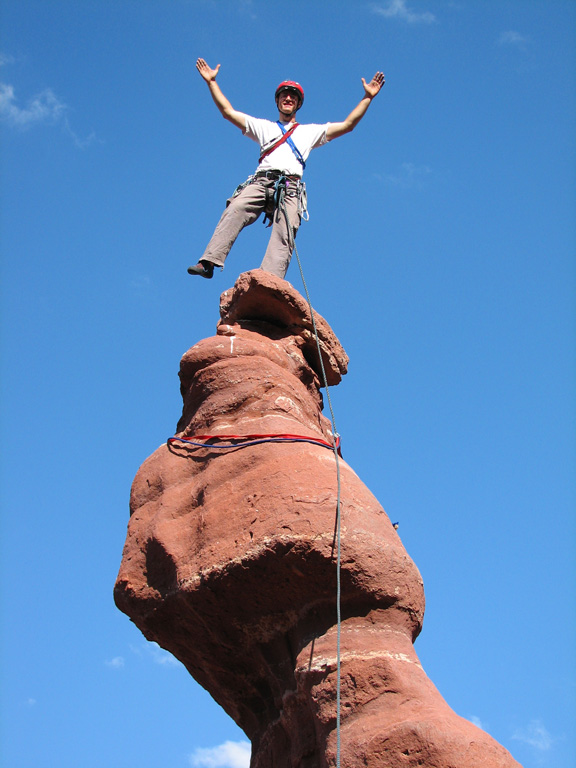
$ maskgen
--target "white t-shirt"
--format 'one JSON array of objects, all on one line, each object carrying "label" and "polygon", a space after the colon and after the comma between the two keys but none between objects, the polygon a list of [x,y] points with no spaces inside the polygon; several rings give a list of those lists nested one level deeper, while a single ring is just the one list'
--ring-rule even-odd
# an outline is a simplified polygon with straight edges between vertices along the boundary
[{"label": "white t-shirt", "polygon": [[[304,169],[286,140],[283,144],[266,156],[258,166],[257,171],[279,170],[288,175],[302,176]],[[312,149],[327,143],[326,131],[329,123],[325,124],[309,124],[299,125],[290,136],[305,162]],[[282,136],[282,131],[276,122],[244,115],[246,122],[245,135],[259,143],[261,151],[272,144]]]}]

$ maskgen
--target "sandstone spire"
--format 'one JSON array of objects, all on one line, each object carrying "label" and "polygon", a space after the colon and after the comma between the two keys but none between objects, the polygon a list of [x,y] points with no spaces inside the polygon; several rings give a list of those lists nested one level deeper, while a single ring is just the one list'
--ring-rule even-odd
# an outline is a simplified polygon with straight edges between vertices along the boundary
[{"label": "sandstone spire", "polygon": [[[331,424],[322,414],[319,359],[306,302],[290,284],[259,269],[241,275],[233,288],[223,294],[217,335],[194,345],[182,358],[180,376],[184,408],[177,429],[178,437],[293,434],[314,442],[264,442],[225,450],[175,441],[162,446],[144,462],[133,483],[128,533],[115,590],[116,603],[149,638],[174,654],[246,733],[252,743],[251,768],[326,768],[336,766],[336,582],[335,531],[337,500],[336,460],[332,449]],[[421,629],[424,610],[422,578],[381,506],[351,468],[340,459],[341,487],[341,768],[410,768],[510,768],[520,765],[490,736],[453,712],[424,673],[412,645]],[[337,384],[348,367],[346,354],[326,321],[315,315],[322,356],[329,384]]]}]

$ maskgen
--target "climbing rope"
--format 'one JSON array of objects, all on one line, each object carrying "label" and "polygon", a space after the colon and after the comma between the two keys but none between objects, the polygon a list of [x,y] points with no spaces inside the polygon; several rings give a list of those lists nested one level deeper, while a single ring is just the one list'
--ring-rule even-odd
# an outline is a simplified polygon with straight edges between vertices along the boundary
[{"label": "climbing rope", "polygon": [[339,436],[337,432],[334,413],[331,401],[313,309],[302,266],[296,246],[292,227],[290,223],[285,203],[286,178],[282,176],[276,181],[274,198],[278,209],[284,215],[290,244],[295,253],[309,308],[321,369],[323,384],[325,388],[331,417],[333,446],[336,465],[337,481],[336,531],[337,547],[337,573],[336,577],[337,585],[336,603],[337,619],[337,681],[336,702],[337,706],[336,721],[336,739],[337,743],[336,758],[336,768],[340,768],[341,720],[341,482],[338,445],[339,441]]},{"label": "climbing rope", "polygon": [[[333,445],[320,438],[289,434],[267,434],[233,435],[221,434],[217,435],[197,435],[189,437],[174,436],[167,439],[167,443],[181,442],[199,448],[230,449],[247,447],[264,443],[291,442],[305,442],[318,445],[333,450]],[[337,449],[340,456],[340,439],[338,436]]]}]

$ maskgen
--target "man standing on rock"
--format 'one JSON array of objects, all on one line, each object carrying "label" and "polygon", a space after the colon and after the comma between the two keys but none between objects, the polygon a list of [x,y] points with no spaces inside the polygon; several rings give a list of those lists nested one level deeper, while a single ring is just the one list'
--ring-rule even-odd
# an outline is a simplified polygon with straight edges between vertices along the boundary
[{"label": "man standing on rock", "polygon": [[[212,98],[223,117],[260,145],[260,158],[256,172],[235,190],[200,261],[187,269],[190,274],[212,279],[215,266],[223,267],[226,258],[240,231],[246,226],[253,223],[263,211],[271,222],[272,232],[261,268],[283,279],[290,263],[295,236],[302,217],[306,215],[306,197],[302,174],[311,150],[353,130],[365,114],[372,100],[379,92],[385,80],[383,73],[377,72],[368,84],[362,77],[364,97],[343,122],[299,125],[294,118],[305,100],[302,85],[293,81],[283,81],[276,90],[275,97],[279,115],[278,122],[254,118],[234,109],[217,84],[216,79],[221,64],[212,70],[203,58],[199,58],[196,63],[197,70],[208,85]],[[279,185],[282,187],[285,212],[277,209]],[[286,216],[290,223],[291,233],[287,228]]]}]

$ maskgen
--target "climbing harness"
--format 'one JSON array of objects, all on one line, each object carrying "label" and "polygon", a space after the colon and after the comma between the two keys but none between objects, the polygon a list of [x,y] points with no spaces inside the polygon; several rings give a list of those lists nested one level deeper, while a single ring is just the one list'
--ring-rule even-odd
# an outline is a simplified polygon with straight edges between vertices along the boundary
[{"label": "climbing harness", "polygon": [[281,171],[273,170],[268,171],[259,171],[249,176],[246,180],[236,187],[233,193],[227,201],[227,206],[236,197],[248,186],[253,183],[265,181],[273,181],[274,185],[269,187],[266,191],[266,199],[263,210],[264,214],[263,223],[268,226],[272,226],[274,212],[277,208],[277,201],[278,199],[277,190],[279,182],[285,183],[287,188],[292,194],[292,189],[295,190],[294,194],[298,195],[298,214],[303,221],[309,221],[309,215],[307,207],[307,195],[305,182],[303,182],[300,176],[294,175],[285,175]]},{"label": "climbing harness", "polygon": [[[302,181],[300,177],[281,174],[276,180],[274,187],[274,194],[273,196],[274,208],[279,216],[280,212],[280,202],[283,201],[288,191],[291,191],[291,187],[295,186],[298,199],[298,214],[303,220],[308,221],[309,217],[307,206],[307,195],[305,182]],[[293,244],[294,238],[291,227],[288,224],[289,228],[288,236]]]},{"label": "climbing harness", "polygon": [[280,214],[278,205],[280,197],[280,188],[283,196],[298,197],[298,205],[297,212],[301,219],[306,221],[310,220],[307,208],[307,197],[305,184],[299,176],[285,175],[279,171],[262,171],[256,173],[252,178],[253,182],[261,181],[265,180],[270,181],[274,181],[274,185],[269,185],[266,189],[266,198],[263,210],[264,215],[263,222],[268,227],[272,226],[275,213],[278,218]]},{"label": "climbing harness", "polygon": [[337,680],[336,703],[336,768],[340,768],[341,738],[341,482],[338,443],[339,437],[336,427],[335,418],[330,396],[328,384],[312,305],[298,252],[295,243],[294,234],[289,219],[284,200],[285,196],[285,185],[281,185],[281,179],[277,182],[278,210],[284,214],[290,245],[296,255],[298,265],[307,300],[317,348],[323,380],[330,412],[332,425],[333,451],[335,457],[337,480],[336,530],[337,548],[337,569],[336,579],[337,583],[336,598],[337,624]]}]

